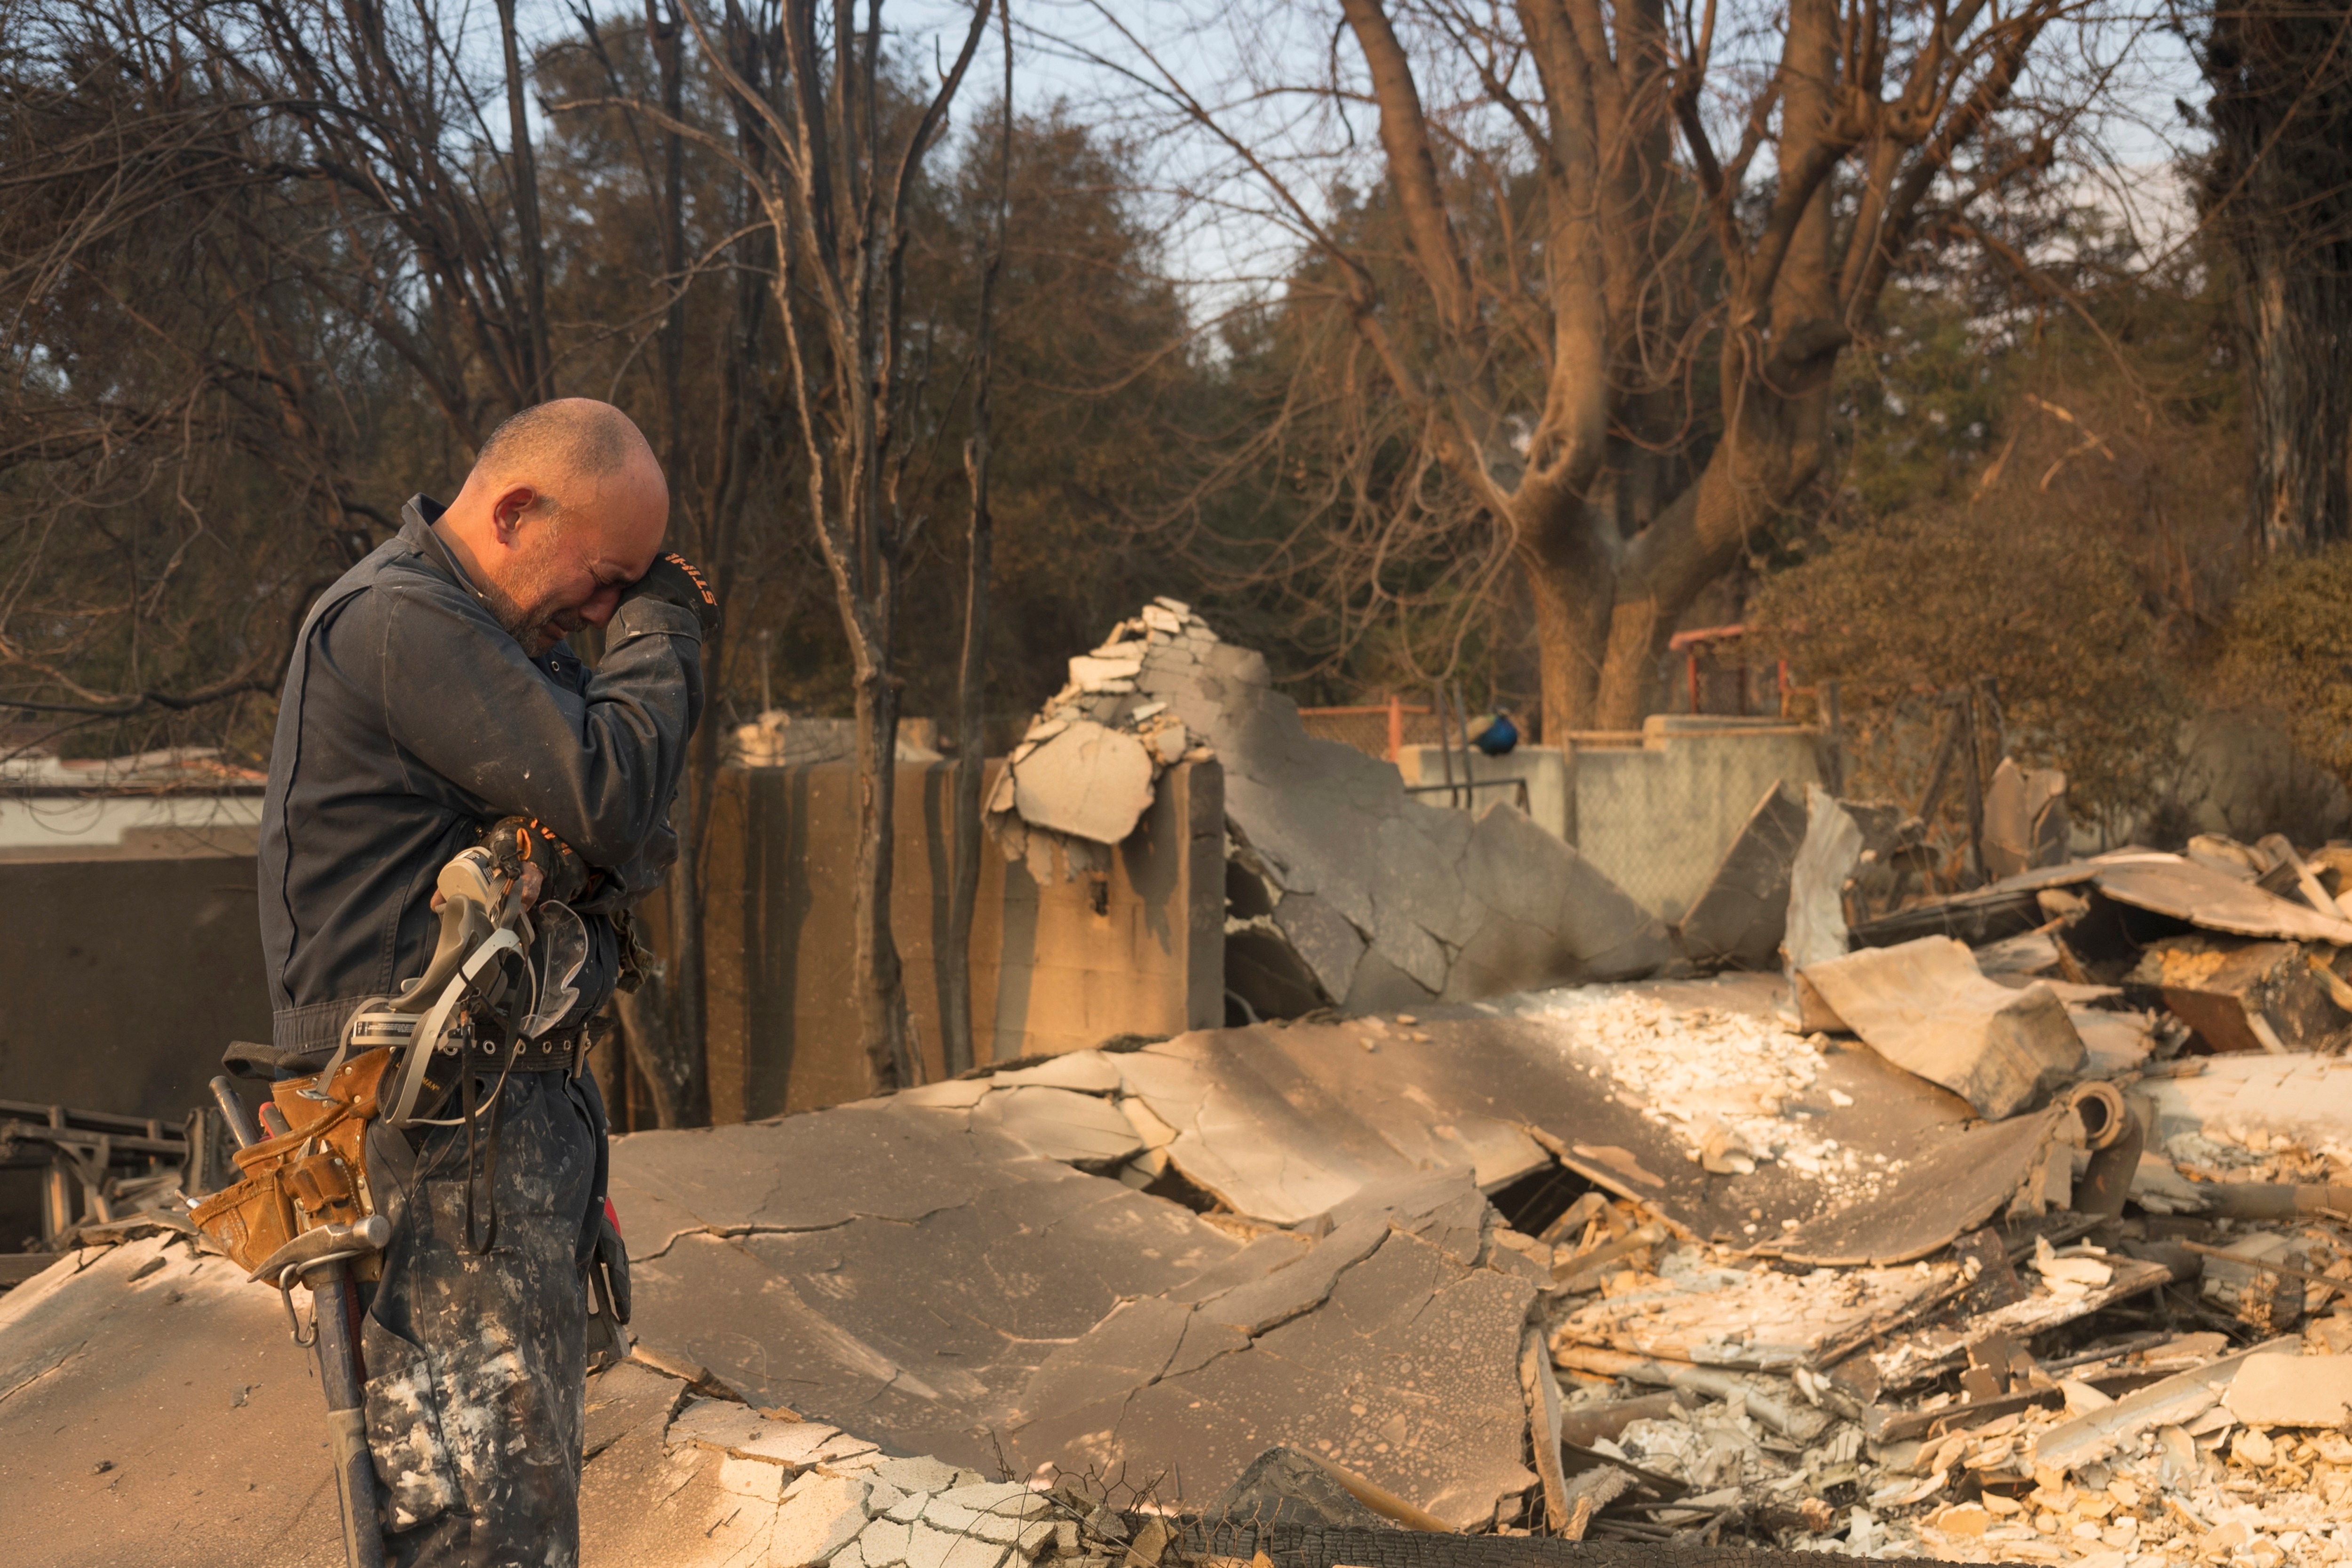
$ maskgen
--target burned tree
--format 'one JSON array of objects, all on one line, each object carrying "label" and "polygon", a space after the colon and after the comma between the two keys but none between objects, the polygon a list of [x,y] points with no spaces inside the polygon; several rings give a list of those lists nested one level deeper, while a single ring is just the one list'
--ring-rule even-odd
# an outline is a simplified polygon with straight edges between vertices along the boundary
[{"label": "burned tree", "polygon": [[2206,218],[2233,259],[2253,428],[2252,532],[2267,551],[2299,553],[2352,537],[2352,386],[2342,372],[2344,347],[2352,333],[2352,10],[2257,3],[2213,8],[2200,62],[2214,89],[2210,108],[2214,143],[2200,193]]},{"label": "burned tree", "polygon": [[[1801,0],[1777,15],[1577,0],[1339,2],[1326,74],[1316,81],[1251,80],[1237,102],[1321,100],[1327,118],[1266,141],[1135,44],[1121,66],[1224,150],[1217,184],[1185,193],[1227,205],[1251,187],[1305,247],[1281,309],[1335,321],[1291,408],[1354,399],[1334,420],[1359,471],[1329,487],[1336,554],[1361,600],[1381,600],[1381,571],[1401,558],[1486,555],[1524,582],[1537,635],[1546,735],[1638,723],[1656,653],[1695,596],[1772,531],[1824,463],[1832,371],[1923,227],[1966,231],[1971,206],[2050,159],[2050,142],[2005,124],[2028,52],[2067,8],[2064,0],[1895,6],[1870,0]],[[1377,116],[1378,159],[1352,151],[1361,105]],[[1370,163],[1377,183],[1367,196],[1347,195]]]},{"label": "burned tree", "polygon": [[[902,681],[894,666],[906,553],[914,526],[900,496],[910,443],[905,421],[915,383],[904,328],[904,273],[917,184],[988,25],[994,0],[976,3],[958,52],[933,89],[919,98],[902,91],[885,57],[880,5],[870,5],[862,26],[851,5],[788,0],[771,12],[713,17],[689,3],[682,11],[712,74],[740,114],[741,141],[724,140],[650,103],[624,106],[718,153],[734,166],[774,249],[770,279],[782,364],[806,469],[807,500],[851,654],[859,785],[853,980],[870,1079],[877,1089],[918,1081],[920,1069],[890,917],[897,741]],[[746,68],[753,59],[773,62],[764,77]]]}]

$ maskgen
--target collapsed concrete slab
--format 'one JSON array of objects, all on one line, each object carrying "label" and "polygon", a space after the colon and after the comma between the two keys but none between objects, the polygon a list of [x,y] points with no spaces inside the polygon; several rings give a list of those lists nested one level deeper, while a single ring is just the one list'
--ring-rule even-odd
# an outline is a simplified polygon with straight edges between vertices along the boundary
[{"label": "collapsed concrete slab", "polygon": [[1898,1066],[1962,1096],[1982,1115],[1998,1121],[2036,1105],[2081,1071],[2085,1049],[2062,1001],[2039,981],[2016,991],[1984,977],[1968,948],[1951,938],[1930,936],[1891,947],[1866,949],[1801,970],[1801,977],[1853,1034]]},{"label": "collapsed concrete slab", "polygon": [[292,1344],[276,1294],[218,1257],[194,1251],[185,1237],[165,1232],[70,1256],[0,1298],[0,1488],[12,1499],[5,1554],[20,1563],[85,1564],[164,1561],[198,1567],[336,1562],[341,1555],[338,1509],[328,1457],[325,1411],[308,1352]]},{"label": "collapsed concrete slab", "polygon": [[1778,968],[1790,912],[1792,871],[1810,826],[1806,805],[1786,784],[1777,784],[1766,792],[1679,926],[1685,954],[1696,964],[1761,971]]},{"label": "collapsed concrete slab", "polygon": [[1497,1244],[1498,1221],[1463,1171],[1372,1184],[1333,1211],[1319,1239],[1281,1234],[1265,1239],[1276,1267],[1263,1274],[1239,1258],[1178,1289],[1130,1301],[1043,1364],[1022,1394],[1012,1439],[1025,1466],[1110,1472],[1164,1468],[1196,1507],[1227,1489],[1270,1447],[1308,1447],[1457,1529],[1487,1523],[1538,1480],[1522,1464],[1528,1414],[1517,1370],[1523,1327],[1546,1271],[1521,1251]]},{"label": "collapsed concrete slab", "polygon": [[1103,1125],[1014,1110],[997,1127],[971,1116],[867,1103],[772,1122],[692,1132],[640,1134],[615,1144],[611,1191],[630,1238],[637,1302],[634,1329],[644,1344],[709,1367],[755,1401],[819,1415],[903,1447],[976,1467],[993,1463],[990,1433],[1052,1344],[1082,1335],[1123,1299],[1169,1289],[1232,1254],[1236,1243],[1184,1209],[1030,1152],[1011,1131],[1064,1142],[1075,1134],[1090,1159]]},{"label": "collapsed concrete slab", "polygon": [[1441,1167],[1465,1168],[1490,1193],[1556,1161],[1601,1186],[1651,1206],[1689,1231],[1820,1263],[1898,1262],[1923,1257],[2016,1202],[2034,1212],[2060,1114],[2054,1110],[1985,1123],[1966,1101],[1861,1047],[1808,1040],[1784,1018],[1778,979],[1758,975],[1546,992],[1430,1016],[1405,1015],[1207,1031],[1127,1049],[1070,1053],[1037,1067],[908,1091],[894,1099],[1010,1130],[988,1099],[1048,1085],[1114,1102],[1144,1144],[1116,1173],[1139,1186],[1172,1173],[1241,1215],[1291,1226],[1329,1210],[1370,1184]]},{"label": "collapsed concrete slab", "polygon": [[1137,806],[1135,787],[1170,750],[1204,742],[1223,763],[1235,911],[1236,993],[1256,1016],[1287,1016],[1324,1004],[1359,1012],[1470,999],[1518,990],[1649,974],[1674,956],[1664,928],[1569,846],[1505,802],[1474,812],[1423,805],[1405,794],[1396,766],[1307,734],[1293,700],[1276,691],[1263,656],[1223,641],[1187,607],[1163,599],[1116,628],[1102,647],[1071,661],[1071,682],[1044,708],[990,804],[990,825],[1008,856],[1056,852],[1072,870],[1093,865],[1112,841],[1081,835],[1113,833]]},{"label": "collapsed concrete slab", "polygon": [[[275,1291],[168,1228],[72,1255],[0,1299],[0,1485],[13,1500],[0,1561],[54,1568],[111,1568],[125,1563],[171,1563],[178,1568],[331,1568],[345,1562],[324,1416],[310,1352],[293,1344]],[[867,1476],[884,1466],[928,1465],[956,1482],[983,1479],[932,1461],[891,1460],[873,1444],[826,1426],[766,1419],[742,1405],[698,1398],[683,1377],[635,1360],[590,1374],[585,1395],[581,1500],[583,1563],[590,1568],[712,1568],[756,1562],[802,1568],[824,1560],[790,1538],[778,1516],[785,1483],[819,1467]],[[1004,1550],[971,1568],[1010,1568]],[[731,1426],[709,1418],[712,1407],[737,1415]],[[909,1476],[885,1470],[907,1490]]]},{"label": "collapsed concrete slab", "polygon": [[2279,897],[2205,859],[2157,851],[2124,850],[2008,878],[1974,897],[1979,899],[2091,883],[2105,898],[2210,931],[2247,937],[2352,945],[2352,921],[2322,913],[2305,901]]},{"label": "collapsed concrete slab", "polygon": [[[2265,1054],[2204,1058],[2195,1072],[2144,1080],[2135,1092],[2146,1096],[2154,1112],[2148,1147],[2193,1177],[2199,1187],[2245,1188],[2256,1184],[2352,1185],[2352,1058],[2302,1055],[2273,1056]],[[2283,1213],[2289,1217],[2296,1211],[2291,1203]]]}]

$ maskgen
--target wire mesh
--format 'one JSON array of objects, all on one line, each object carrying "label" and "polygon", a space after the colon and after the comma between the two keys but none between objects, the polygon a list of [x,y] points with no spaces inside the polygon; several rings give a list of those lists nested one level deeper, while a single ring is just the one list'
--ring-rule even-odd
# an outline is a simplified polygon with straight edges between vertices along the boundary
[{"label": "wire mesh", "polygon": [[[1391,761],[1391,709],[1384,705],[1301,709],[1298,713],[1309,735],[1348,745],[1379,760]],[[1396,709],[1398,741],[1405,746],[1440,744],[1442,733],[1440,721],[1429,706],[1401,705]]]}]

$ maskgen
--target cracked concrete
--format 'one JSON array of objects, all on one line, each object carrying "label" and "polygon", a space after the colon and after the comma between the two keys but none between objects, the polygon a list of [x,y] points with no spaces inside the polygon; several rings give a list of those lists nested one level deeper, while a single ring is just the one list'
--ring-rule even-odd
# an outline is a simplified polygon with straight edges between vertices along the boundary
[{"label": "cracked concrete", "polygon": [[[1898,1262],[1927,1255],[2010,1202],[2031,1175],[2051,1129],[2046,1115],[1982,1124],[1967,1101],[1860,1047],[1809,1041],[1784,1014],[1785,988],[1774,975],[1727,975],[1706,981],[1645,983],[1532,994],[1426,1016],[1415,1014],[1201,1031],[1130,1049],[1069,1053],[1041,1068],[926,1087],[894,1098],[949,1120],[1018,1131],[990,1101],[1051,1075],[1057,1088],[1102,1098],[1129,1121],[1144,1148],[1115,1169],[1120,1180],[1143,1187],[1171,1170],[1242,1215],[1287,1226],[1330,1210],[1370,1184],[1431,1169],[1465,1168],[1490,1193],[1556,1159],[1605,1188],[1653,1205],[1689,1230],[1817,1263]],[[1031,1152],[1052,1154],[1056,1141],[1041,1137]]]},{"label": "cracked concrete", "polygon": [[1536,1483],[1521,1462],[1527,1419],[1515,1353],[1538,1287],[1537,1270],[1516,1251],[1489,1244],[1498,1220],[1462,1170],[1375,1184],[1330,1214],[1330,1230],[1301,1250],[1289,1246],[1274,1272],[1219,1288],[1184,1289],[1129,1303],[1041,1367],[1024,1392],[1012,1439],[1024,1464],[1118,1470],[1166,1468],[1195,1506],[1223,1491],[1264,1451],[1279,1444],[1315,1450],[1462,1529],[1493,1520],[1498,1503]]},{"label": "cracked concrete", "polygon": [[[629,1235],[663,1238],[634,1258],[637,1335],[667,1353],[709,1366],[757,1401],[848,1423],[867,1435],[971,1465],[992,1463],[992,1432],[1021,1384],[1054,1345],[1085,1333],[1122,1299],[1166,1288],[1234,1251],[1234,1241],[1183,1209],[1034,1153],[1002,1130],[911,1104],[882,1102],[711,1131],[640,1134],[615,1143],[612,1193]],[[755,1205],[734,1201],[733,1190],[762,1192]]]}]

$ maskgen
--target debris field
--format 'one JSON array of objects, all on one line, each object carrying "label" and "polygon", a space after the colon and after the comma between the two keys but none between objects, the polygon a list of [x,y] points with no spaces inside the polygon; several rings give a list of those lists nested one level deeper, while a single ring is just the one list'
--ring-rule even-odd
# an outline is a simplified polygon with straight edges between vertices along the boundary
[{"label": "debris field", "polygon": [[[989,810],[999,845],[1041,877],[1087,876],[1143,815],[1162,769],[1207,747],[1228,773],[1232,1026],[1008,1062],[879,1098],[761,1122],[616,1139],[611,1187],[635,1273],[634,1352],[591,1374],[582,1508],[587,1561],[848,1568],[1160,1568],[1160,1563],[1401,1563],[1383,1532],[1483,1538],[1503,1554],[1727,1547],[2119,1568],[2270,1568],[2339,1562],[2352,1542],[2352,850],[2221,839],[2065,859],[2062,780],[2003,764],[1990,877],[1954,894],[1922,885],[1917,820],[1813,788],[1769,792],[1678,928],[1666,928],[1507,801],[1464,812],[1416,802],[1384,763],[1307,737],[1260,658],[1162,600],[1085,658],[1014,753]],[[270,1292],[249,1286],[166,1205],[107,1224],[0,1303],[0,1489],[85,1502],[102,1526],[52,1508],[0,1550],[43,1562],[111,1562],[133,1540],[178,1563],[332,1563],[339,1550],[315,1392]]]}]

